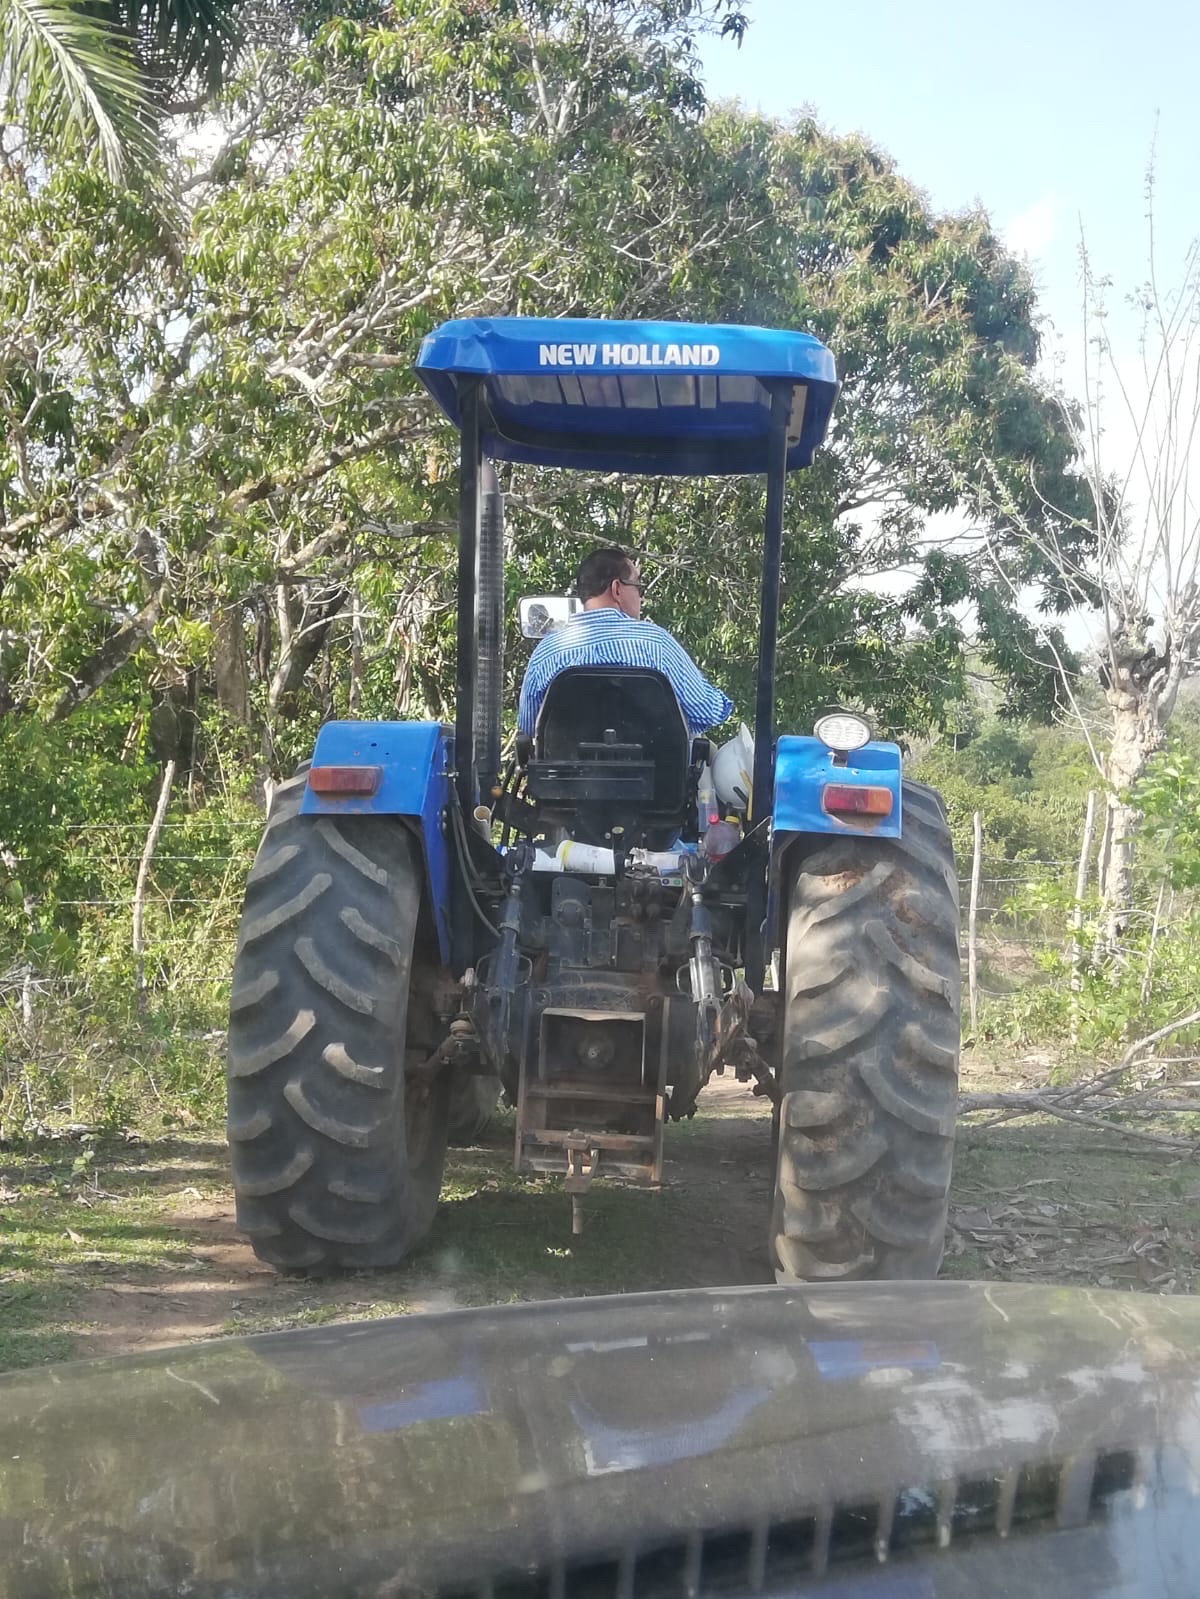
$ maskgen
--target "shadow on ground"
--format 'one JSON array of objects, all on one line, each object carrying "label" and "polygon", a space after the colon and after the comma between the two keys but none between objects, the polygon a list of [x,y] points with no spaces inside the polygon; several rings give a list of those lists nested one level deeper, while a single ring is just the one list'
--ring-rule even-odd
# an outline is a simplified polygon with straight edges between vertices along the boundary
[{"label": "shadow on ground", "polygon": [[[0,1155],[0,1367],[144,1349],[226,1334],[497,1302],[670,1288],[771,1282],[766,1245],[772,1170],[769,1111],[739,1085],[718,1080],[704,1097],[702,1115],[667,1131],[665,1183],[657,1192],[598,1183],[586,1199],[584,1233],[572,1237],[570,1202],[557,1179],[517,1177],[511,1169],[512,1117],[501,1115],[476,1147],[450,1152],[442,1205],[427,1242],[400,1270],[314,1279],[280,1277],[256,1260],[235,1226],[224,1146],[209,1135],[144,1145],[122,1141],[100,1147],[84,1176],[72,1172],[78,1152],[53,1146]],[[945,1275],[1188,1293],[1200,1273],[1200,1173],[1193,1162],[1115,1147],[1059,1122],[960,1132],[944,1271]]]},{"label": "shadow on ground", "polygon": [[[771,1177],[770,1116],[765,1104],[736,1083],[717,1082],[706,1097],[704,1115],[667,1131],[664,1185],[653,1192],[598,1182],[585,1201],[583,1236],[571,1236],[571,1203],[557,1180],[512,1173],[512,1115],[500,1115],[477,1145],[449,1155],[443,1201],[428,1241],[399,1270],[316,1279],[281,1277],[257,1261],[236,1228],[224,1146],[208,1137],[142,1145],[123,1141],[99,1147],[85,1180],[70,1178],[75,1150],[52,1147],[5,1155],[0,1177],[17,1192],[8,1239],[0,1240],[0,1282],[24,1281],[28,1292],[19,1328],[0,1301],[0,1365],[140,1350],[229,1333],[496,1302],[678,1287],[770,1282],[766,1243]],[[41,1343],[32,1324],[44,1303]]]}]

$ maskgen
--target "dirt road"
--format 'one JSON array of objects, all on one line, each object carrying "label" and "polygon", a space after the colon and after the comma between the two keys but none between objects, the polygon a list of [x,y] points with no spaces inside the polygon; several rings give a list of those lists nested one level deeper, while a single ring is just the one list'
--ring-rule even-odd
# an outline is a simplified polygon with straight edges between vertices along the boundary
[{"label": "dirt road", "polygon": [[[23,1161],[0,1153],[0,1366],[38,1358],[37,1348],[6,1352],[3,1340],[5,1283],[46,1295],[46,1322],[65,1334],[75,1356],[112,1354],[244,1331],[515,1299],[771,1280],[765,1245],[771,1176],[769,1110],[740,1085],[718,1081],[706,1096],[704,1115],[668,1131],[664,1187],[655,1193],[598,1185],[585,1202],[585,1234],[572,1238],[569,1200],[554,1180],[516,1177],[511,1170],[512,1118],[500,1114],[476,1147],[450,1152],[442,1206],[428,1243],[401,1269],[318,1281],[281,1278],[257,1261],[236,1228],[224,1144],[214,1137],[98,1147],[86,1180],[64,1184],[43,1150]],[[21,1313],[18,1342],[35,1337],[29,1314]],[[58,1337],[40,1358],[67,1353]]]},{"label": "dirt road", "polygon": [[[0,1369],[54,1359],[125,1352],[232,1333],[511,1300],[665,1288],[770,1282],[765,1235],[772,1175],[768,1108],[738,1084],[718,1079],[706,1094],[696,1120],[667,1129],[665,1185],[655,1193],[598,1184],[586,1202],[585,1234],[571,1237],[569,1201],[555,1180],[516,1177],[511,1170],[512,1116],[499,1116],[477,1148],[451,1152],[440,1213],[427,1244],[400,1270],[317,1281],[280,1278],[258,1263],[236,1229],[224,1146],[218,1135],[96,1144],[82,1159],[78,1143],[0,1154]],[[1189,1292],[1200,1263],[1200,1176],[1193,1164],[1102,1148],[1061,1124],[960,1134],[945,1270],[950,1275]]]}]

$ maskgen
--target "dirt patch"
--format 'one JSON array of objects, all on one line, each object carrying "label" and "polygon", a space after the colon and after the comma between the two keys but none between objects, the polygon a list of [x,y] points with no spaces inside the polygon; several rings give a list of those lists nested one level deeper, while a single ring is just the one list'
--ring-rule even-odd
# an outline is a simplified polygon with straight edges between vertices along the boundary
[{"label": "dirt patch", "polygon": [[[651,1289],[768,1283],[767,1231],[773,1175],[769,1105],[732,1080],[718,1079],[706,1091],[695,1119],[667,1128],[663,1187],[653,1192],[599,1182],[586,1199],[584,1236],[570,1233],[570,1203],[557,1180],[512,1173],[512,1115],[501,1115],[475,1147],[451,1152],[439,1214],[426,1245],[398,1270],[314,1280],[280,1276],[257,1261],[236,1228],[224,1146],[212,1137],[100,1148],[85,1180],[75,1176],[70,1159],[40,1151],[21,1162],[5,1158],[0,1260],[0,1286],[0,1366],[144,1350],[215,1336],[479,1304]],[[1194,1162],[1107,1146],[1059,1122],[960,1131],[944,1271],[947,1276],[1121,1287],[1160,1293],[1190,1292],[1200,1273],[1200,1172]],[[1045,1056],[984,1057],[967,1052],[963,1086],[1036,1081],[1049,1069]]]},{"label": "dirt patch", "polygon": [[[224,1187],[203,1196],[194,1187],[161,1194],[162,1219],[186,1258],[122,1271],[94,1262],[91,1284],[72,1295],[68,1327],[77,1355],[92,1356],[141,1351],[227,1334],[342,1319],[449,1308],[495,1300],[626,1291],[632,1288],[702,1286],[773,1281],[765,1251],[771,1180],[770,1108],[742,1085],[719,1079],[706,1092],[703,1115],[667,1130],[663,1188],[650,1193],[598,1185],[585,1203],[585,1235],[570,1236],[570,1202],[554,1181],[517,1179],[510,1171],[511,1120],[501,1116],[476,1147],[450,1154],[446,1199],[427,1245],[402,1269],[319,1280],[282,1277],[258,1261],[236,1227],[232,1194]],[[166,1178],[153,1173],[160,1190],[195,1172],[196,1166],[175,1162]],[[208,1145],[208,1175],[222,1176],[218,1152]]]}]

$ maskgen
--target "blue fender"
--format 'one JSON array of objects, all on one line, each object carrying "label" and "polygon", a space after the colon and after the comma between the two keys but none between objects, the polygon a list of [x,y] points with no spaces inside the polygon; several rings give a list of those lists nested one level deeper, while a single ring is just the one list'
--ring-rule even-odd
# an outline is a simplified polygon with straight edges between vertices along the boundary
[{"label": "blue fender", "polygon": [[[902,826],[901,751],[895,743],[874,740],[846,757],[845,764],[834,765],[835,753],[816,737],[784,735],[777,740],[774,780],[771,861],[765,924],[767,952],[778,943],[781,868],[784,852],[800,835],[899,838]],[[891,814],[885,818],[864,816],[844,818],[830,814],[822,805],[823,788],[830,783],[858,786],[888,787],[894,797]]]},{"label": "blue fender", "polygon": [[[777,740],[774,780],[773,837],[798,832],[854,836],[900,838],[902,818],[901,753],[896,743],[873,741],[845,757],[845,764],[835,764],[835,753],[817,738],[785,735]],[[822,793],[826,784],[885,787],[893,794],[892,812],[886,818],[859,816],[847,819],[830,814],[822,807]]]},{"label": "blue fender", "polygon": [[450,963],[451,856],[445,810],[451,802],[454,740],[452,729],[435,722],[332,721],[320,727],[312,759],[313,766],[378,766],[381,779],[371,796],[318,795],[306,786],[299,811],[308,815],[373,815],[403,817],[412,821],[422,841],[428,892],[442,963]]}]

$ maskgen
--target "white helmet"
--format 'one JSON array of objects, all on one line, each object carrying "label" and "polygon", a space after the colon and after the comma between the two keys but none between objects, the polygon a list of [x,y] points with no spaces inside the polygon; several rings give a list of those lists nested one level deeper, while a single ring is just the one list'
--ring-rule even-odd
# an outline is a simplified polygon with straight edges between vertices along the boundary
[{"label": "white helmet", "polygon": [[748,812],[752,791],[752,780],[754,761],[754,739],[744,722],[737,735],[722,746],[713,757],[711,768],[715,790],[723,807],[740,812]]}]

